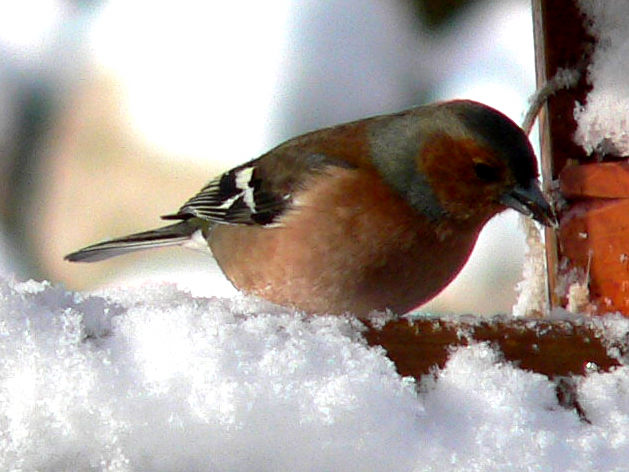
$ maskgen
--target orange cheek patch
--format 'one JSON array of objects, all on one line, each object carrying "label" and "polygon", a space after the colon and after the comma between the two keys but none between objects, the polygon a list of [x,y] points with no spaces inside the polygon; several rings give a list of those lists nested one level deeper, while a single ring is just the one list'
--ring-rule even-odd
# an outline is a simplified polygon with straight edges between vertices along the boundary
[{"label": "orange cheek patch", "polygon": [[472,139],[457,139],[444,135],[438,135],[429,141],[423,146],[418,162],[433,190],[442,205],[451,212],[468,212],[475,213],[483,211],[484,207],[495,206],[492,202],[498,199],[492,193],[497,191],[496,186],[483,185],[474,172],[474,163],[483,162],[489,163],[496,162],[495,153],[487,147],[480,145]]}]

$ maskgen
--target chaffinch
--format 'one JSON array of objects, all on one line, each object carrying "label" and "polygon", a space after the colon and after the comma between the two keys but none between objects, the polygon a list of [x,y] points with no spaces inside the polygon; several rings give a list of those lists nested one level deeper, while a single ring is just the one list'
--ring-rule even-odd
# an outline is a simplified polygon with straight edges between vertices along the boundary
[{"label": "chaffinch", "polygon": [[161,217],[175,224],[92,245],[64,257],[70,261],[91,262],[142,249],[189,243],[196,240],[208,245],[225,275],[240,291],[311,313],[352,313],[362,317],[372,311],[389,309],[400,315],[430,300],[449,284],[465,264],[486,221],[509,206],[547,226],[555,223],[554,214],[539,188],[537,164],[531,145],[522,130],[505,115],[483,104],[463,99],[421,106],[393,114],[374,117],[315,131],[290,139],[264,155],[219,175],[173,214]]}]

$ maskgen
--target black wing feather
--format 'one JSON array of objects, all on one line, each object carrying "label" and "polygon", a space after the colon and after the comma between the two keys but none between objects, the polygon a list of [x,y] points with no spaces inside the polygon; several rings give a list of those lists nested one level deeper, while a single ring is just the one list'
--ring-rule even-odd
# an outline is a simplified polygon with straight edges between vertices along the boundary
[{"label": "black wing feather", "polygon": [[269,225],[276,223],[279,217],[291,206],[294,192],[302,187],[306,178],[314,173],[321,172],[330,165],[350,167],[347,163],[318,154],[292,156],[288,154],[266,155],[230,170],[212,180],[196,195],[187,201],[175,214],[163,216],[162,219],[174,219],[185,220],[193,217],[224,224]]}]

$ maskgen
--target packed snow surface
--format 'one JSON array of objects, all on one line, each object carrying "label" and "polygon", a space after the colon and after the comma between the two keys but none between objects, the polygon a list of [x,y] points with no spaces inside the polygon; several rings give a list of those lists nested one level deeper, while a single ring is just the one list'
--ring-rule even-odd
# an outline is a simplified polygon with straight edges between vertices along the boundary
[{"label": "packed snow surface", "polygon": [[[0,279],[0,471],[326,471],[504,471],[525,470],[558,471],[626,470],[629,463],[629,372],[627,366],[610,373],[594,373],[578,381],[579,398],[592,424],[580,420],[576,412],[558,406],[554,385],[547,377],[524,371],[501,360],[500,355],[484,344],[457,349],[444,369],[418,383],[399,376],[381,348],[368,347],[361,336],[362,324],[350,317],[308,317],[250,298],[197,298],[171,285],[154,284],[126,290],[110,290],[97,295],[81,295],[50,284]],[[626,320],[610,321],[618,336],[629,331]]]}]

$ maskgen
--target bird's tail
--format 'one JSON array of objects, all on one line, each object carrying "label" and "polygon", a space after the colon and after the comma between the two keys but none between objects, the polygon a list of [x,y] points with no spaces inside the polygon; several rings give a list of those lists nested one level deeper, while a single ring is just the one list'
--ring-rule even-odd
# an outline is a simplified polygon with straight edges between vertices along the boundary
[{"label": "bird's tail", "polygon": [[94,262],[99,261],[120,255],[151,248],[179,245],[183,244],[192,239],[195,232],[200,229],[199,225],[194,224],[188,220],[175,224],[148,231],[133,234],[88,246],[65,256],[63,259],[74,262]]}]

